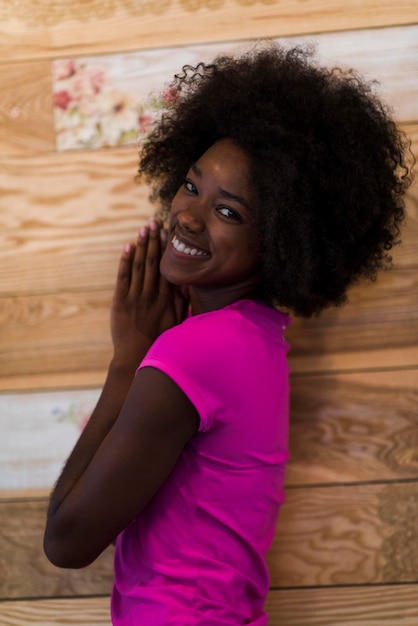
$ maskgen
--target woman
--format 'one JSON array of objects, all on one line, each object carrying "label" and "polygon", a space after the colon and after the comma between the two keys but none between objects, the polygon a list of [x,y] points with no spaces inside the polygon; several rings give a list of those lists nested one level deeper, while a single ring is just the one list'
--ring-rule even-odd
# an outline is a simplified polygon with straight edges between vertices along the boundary
[{"label": "woman", "polygon": [[318,67],[303,50],[267,45],[236,58],[220,56],[213,64],[187,68],[173,81],[173,103],[142,148],[139,172],[150,183],[168,221],[166,231],[158,219],[141,228],[137,242],[126,245],[121,259],[111,317],[114,353],[102,395],[52,494],[45,537],[45,551],[52,562],[63,567],[82,567],[92,562],[116,537],[112,619],[114,625],[266,625],[264,605],[269,585],[265,557],[272,540],[283,493],[284,468],[288,455],[288,376],[284,333],[291,313],[308,316],[345,301],[348,286],[363,276],[372,277],[386,263],[404,214],[403,195],[410,179],[405,159],[406,142],[371,89],[353,74]]}]

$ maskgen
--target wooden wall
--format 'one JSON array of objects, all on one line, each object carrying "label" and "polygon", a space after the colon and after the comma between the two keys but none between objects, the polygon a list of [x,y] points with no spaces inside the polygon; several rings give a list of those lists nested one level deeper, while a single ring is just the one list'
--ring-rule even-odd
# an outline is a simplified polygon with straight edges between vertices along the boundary
[{"label": "wooden wall", "polygon": [[[112,576],[111,548],[90,568],[73,572],[55,569],[43,556],[41,542],[48,491],[64,459],[97,396],[110,354],[108,311],[119,251],[151,213],[146,190],[134,184],[137,150],[132,144],[85,148],[60,146],[57,110],[52,108],[53,70],[57,59],[94,57],[99,61],[123,54],[127,63],[154,49],[168,63],[174,52],[192,56],[192,46],[210,44],[220,50],[231,43],[264,36],[316,40],[322,56],[379,78],[385,96],[418,152],[418,25],[418,3],[408,0],[360,0],[147,0],[40,2],[0,0],[0,525],[0,625],[7,626],[70,624],[80,626],[109,624],[108,607]],[[408,214],[403,243],[395,252],[395,267],[376,282],[353,289],[349,305],[309,321],[296,320],[290,332],[292,381],[291,461],[287,477],[287,497],[269,560],[272,587],[268,602],[271,626],[417,626],[418,620],[418,310],[418,186],[408,192]]]}]

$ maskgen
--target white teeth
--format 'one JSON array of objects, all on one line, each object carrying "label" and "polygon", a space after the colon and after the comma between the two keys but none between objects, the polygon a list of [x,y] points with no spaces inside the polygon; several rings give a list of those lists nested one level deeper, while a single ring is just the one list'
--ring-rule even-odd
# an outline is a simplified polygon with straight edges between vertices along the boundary
[{"label": "white teeth", "polygon": [[173,236],[172,240],[172,244],[175,249],[179,252],[181,252],[187,255],[194,256],[194,255],[201,256],[207,256],[207,253],[203,251],[196,248],[192,248],[188,247],[183,243],[179,241],[179,239],[175,236]]}]

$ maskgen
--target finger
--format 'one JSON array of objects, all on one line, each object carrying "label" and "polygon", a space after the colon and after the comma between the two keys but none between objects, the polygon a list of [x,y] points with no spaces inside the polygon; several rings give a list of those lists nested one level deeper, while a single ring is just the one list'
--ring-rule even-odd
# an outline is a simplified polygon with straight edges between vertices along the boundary
[{"label": "finger", "polygon": [[135,251],[135,243],[126,243],[123,249],[118,268],[114,296],[118,300],[123,300],[128,295],[130,287],[131,281],[133,260]]},{"label": "finger", "polygon": [[131,295],[136,296],[142,291],[143,287],[145,272],[146,259],[148,247],[149,233],[148,227],[142,226],[139,231],[133,260],[132,273],[130,288]]},{"label": "finger", "polygon": [[162,227],[160,231],[160,241],[161,251],[162,253],[165,249],[167,245],[168,238],[168,234],[167,230]]},{"label": "finger", "polygon": [[160,272],[159,268],[161,256],[161,251],[160,236],[161,228],[160,224],[156,219],[151,219],[149,225],[149,235],[147,252],[145,262],[144,291],[150,292],[157,289],[159,284]]}]

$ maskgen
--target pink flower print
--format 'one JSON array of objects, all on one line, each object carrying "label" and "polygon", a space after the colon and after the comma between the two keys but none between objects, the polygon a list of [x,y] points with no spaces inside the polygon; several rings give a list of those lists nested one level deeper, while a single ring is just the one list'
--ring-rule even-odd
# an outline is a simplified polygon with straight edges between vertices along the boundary
[{"label": "pink flower print", "polygon": [[102,90],[106,80],[106,76],[104,70],[96,68],[91,68],[89,71],[89,75],[91,87],[94,94],[99,94]]},{"label": "pink flower print", "polygon": [[165,104],[169,106],[176,104],[178,100],[179,96],[179,92],[177,88],[173,87],[169,87],[163,92],[162,97],[162,99]]},{"label": "pink flower print", "polygon": [[54,62],[53,67],[54,77],[54,81],[64,80],[73,76],[76,72],[76,63],[74,59],[64,59],[62,60],[58,60]]},{"label": "pink flower print", "polygon": [[92,101],[101,92],[106,81],[106,74],[102,69],[96,68],[90,68],[82,67],[74,76],[72,80],[72,89],[73,98],[78,101],[83,102]]},{"label": "pink flower print", "polygon": [[139,130],[140,134],[145,134],[149,131],[151,126],[153,122],[153,119],[151,115],[147,114],[143,114],[139,116]]},{"label": "pink flower print", "polygon": [[65,112],[67,110],[72,100],[72,98],[68,91],[64,90],[60,90],[62,91],[55,92],[53,95],[53,106],[61,109]]}]

